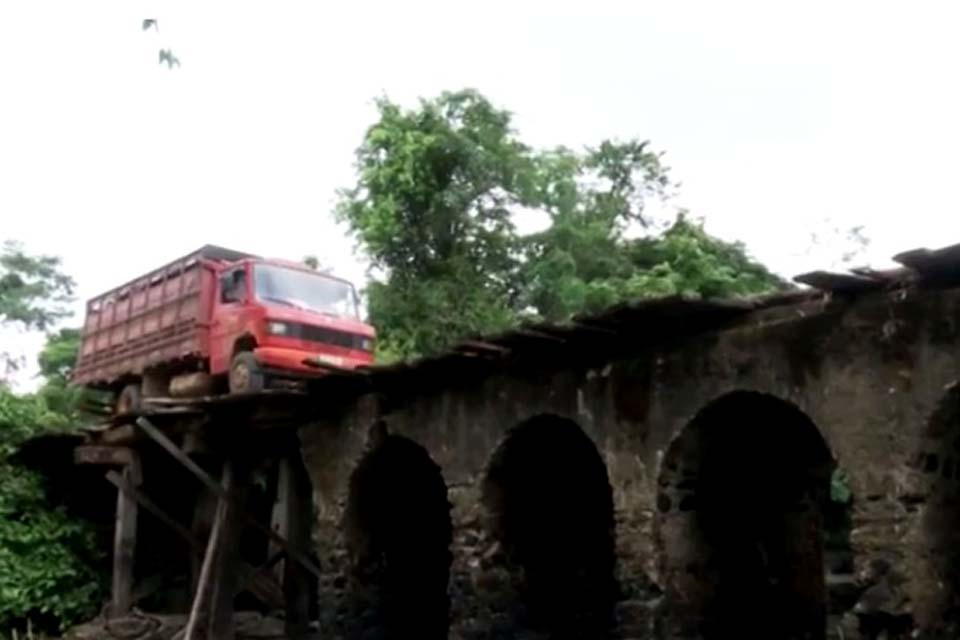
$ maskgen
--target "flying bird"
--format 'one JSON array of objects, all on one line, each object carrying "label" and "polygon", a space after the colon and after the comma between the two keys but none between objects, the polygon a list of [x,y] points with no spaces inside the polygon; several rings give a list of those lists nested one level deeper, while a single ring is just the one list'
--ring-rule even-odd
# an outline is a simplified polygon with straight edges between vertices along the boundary
[{"label": "flying bird", "polygon": [[152,27],[157,31],[159,30],[158,23],[156,19],[144,19],[142,23],[142,30],[145,31]]},{"label": "flying bird", "polygon": [[160,49],[159,52],[159,64],[163,64],[165,61],[168,65],[168,70],[174,66],[180,67],[180,62],[178,58],[172,54],[172,51],[168,49]]}]

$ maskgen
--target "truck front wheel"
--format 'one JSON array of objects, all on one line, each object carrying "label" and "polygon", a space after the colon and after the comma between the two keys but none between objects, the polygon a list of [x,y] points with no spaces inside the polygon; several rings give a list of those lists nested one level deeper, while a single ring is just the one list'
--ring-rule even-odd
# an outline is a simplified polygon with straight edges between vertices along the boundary
[{"label": "truck front wheel", "polygon": [[249,352],[240,352],[235,355],[232,361],[228,381],[230,393],[247,393],[262,390],[265,385],[265,377],[253,354]]}]

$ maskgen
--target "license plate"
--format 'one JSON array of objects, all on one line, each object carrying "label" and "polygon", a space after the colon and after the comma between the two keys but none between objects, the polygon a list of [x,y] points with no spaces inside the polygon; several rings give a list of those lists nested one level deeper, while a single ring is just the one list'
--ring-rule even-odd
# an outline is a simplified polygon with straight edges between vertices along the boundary
[{"label": "license plate", "polygon": [[342,357],[326,354],[320,354],[316,356],[316,360],[321,363],[339,367],[342,367],[344,363],[344,359]]}]

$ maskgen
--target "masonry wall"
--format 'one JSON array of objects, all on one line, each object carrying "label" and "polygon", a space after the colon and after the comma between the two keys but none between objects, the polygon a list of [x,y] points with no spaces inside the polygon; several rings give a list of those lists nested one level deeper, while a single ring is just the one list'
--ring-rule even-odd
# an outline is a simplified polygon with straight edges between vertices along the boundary
[{"label": "masonry wall", "polygon": [[[774,603],[798,619],[822,619],[814,630],[745,628],[770,637],[869,637],[917,631],[929,637],[950,637],[960,587],[956,532],[960,527],[960,429],[956,409],[958,293],[912,292],[758,312],[749,324],[605,363],[547,371],[516,369],[481,379],[451,380],[440,389],[411,395],[380,417],[376,399],[367,396],[329,420],[301,430],[302,451],[315,489],[317,553],[327,576],[320,588],[321,623],[343,637],[444,637],[457,638],[558,637],[710,637],[718,598],[756,585],[732,583],[723,562],[752,567],[749,545],[734,551],[739,539],[758,537],[765,567],[780,562]],[[852,493],[851,567],[834,566],[822,543],[833,468],[845,471]],[[704,409],[739,392],[737,407],[704,427]],[[770,413],[750,408],[754,398],[769,399]],[[445,485],[449,511],[435,496],[438,481]],[[607,544],[612,550],[609,590],[605,574]],[[707,513],[720,503],[729,515]],[[589,592],[576,592],[575,584],[593,585]],[[556,603],[553,620],[544,600]],[[769,515],[751,525],[754,513]]]}]

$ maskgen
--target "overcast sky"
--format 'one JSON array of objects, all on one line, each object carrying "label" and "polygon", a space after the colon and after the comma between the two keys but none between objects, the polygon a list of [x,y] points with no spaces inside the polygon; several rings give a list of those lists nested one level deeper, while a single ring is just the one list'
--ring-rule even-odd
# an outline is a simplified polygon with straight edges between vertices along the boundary
[{"label": "overcast sky", "polygon": [[[313,253],[343,276],[362,281],[363,267],[330,216],[336,188],[351,184],[353,152],[375,115],[372,100],[382,93],[406,103],[447,90],[473,86],[513,113],[522,139],[536,146],[586,146],[607,137],[644,137],[661,150],[682,186],[677,203],[704,217],[711,233],[744,241],[753,255],[785,275],[836,264],[846,246],[829,232],[862,224],[872,243],[865,259],[881,267],[898,250],[960,242],[960,195],[955,185],[960,145],[959,12],[956,3],[808,2],[675,2],[645,3],[565,2],[279,2],[261,3],[15,2],[0,2],[0,238],[21,240],[30,252],[60,255],[84,299],[207,242],[292,260]],[[38,342],[9,334],[0,337],[0,350],[31,351]],[[158,64],[157,50],[170,47],[182,64],[173,70]],[[145,17],[158,18],[159,31],[140,30]]]}]

